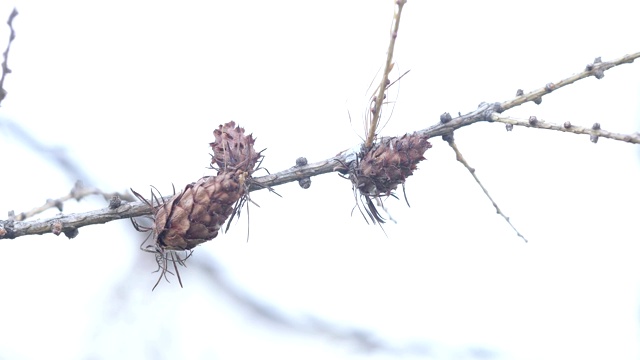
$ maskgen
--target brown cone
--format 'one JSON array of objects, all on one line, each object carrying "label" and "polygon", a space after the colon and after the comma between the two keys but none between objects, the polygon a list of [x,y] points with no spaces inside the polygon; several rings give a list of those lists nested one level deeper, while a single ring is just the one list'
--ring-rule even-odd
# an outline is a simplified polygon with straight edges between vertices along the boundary
[{"label": "brown cone", "polygon": [[251,135],[244,135],[245,129],[237,125],[232,121],[220,126],[214,132],[215,141],[209,145],[213,148],[212,166],[217,166],[219,173],[226,171],[242,170],[248,173],[252,172],[256,164],[261,158],[260,153],[256,152],[253,146],[255,141]]},{"label": "brown cone", "polygon": [[144,250],[155,252],[161,274],[156,286],[167,273],[171,273],[168,269],[168,263],[173,263],[178,279],[182,285],[176,264],[183,265],[190,254],[181,256],[174,252],[192,249],[198,245],[216,237],[220,229],[227,219],[239,210],[248,194],[248,185],[255,166],[263,156],[253,148],[254,140],[251,135],[244,135],[244,130],[232,121],[220,126],[214,132],[215,141],[210,144],[213,150],[212,166],[217,166],[218,172],[217,176],[205,177],[186,186],[184,190],[167,201],[161,203],[154,195],[151,203],[134,191],[135,195],[154,209],[154,225],[150,227],[143,226],[134,221],[134,226],[141,231],[153,230],[155,246],[147,246]]},{"label": "brown cone", "polygon": [[408,176],[412,175],[419,161],[426,159],[422,156],[426,150],[432,147],[426,136],[414,133],[398,137],[384,138],[363,155],[355,171],[351,173],[351,179],[362,194],[372,196],[389,195],[399,184],[403,184]]},{"label": "brown cone", "polygon": [[218,175],[213,177],[205,177],[194,183],[187,185],[183,191],[158,208],[155,214],[154,230],[156,235],[156,246],[163,250],[189,250],[202,243],[215,238],[224,223],[234,211],[234,204],[245,196],[246,190],[245,182],[249,179],[255,165],[262,156],[253,149],[254,140],[251,135],[245,135],[242,127],[236,126],[235,122],[231,121],[214,130],[215,141],[210,144],[213,150],[212,163],[218,166]]},{"label": "brown cone", "polygon": [[205,177],[194,183],[187,185],[183,191],[158,208],[156,212],[154,229],[156,236],[156,243],[162,250],[189,250],[200,244],[216,237],[220,229],[229,216],[233,213],[235,202],[242,198],[245,193],[244,178],[241,172],[226,172],[214,177]]}]

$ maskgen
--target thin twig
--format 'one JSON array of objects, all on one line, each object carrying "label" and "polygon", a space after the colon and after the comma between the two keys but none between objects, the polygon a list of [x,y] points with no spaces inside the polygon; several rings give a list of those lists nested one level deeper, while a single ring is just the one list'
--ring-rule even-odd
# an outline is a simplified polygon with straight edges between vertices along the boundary
[{"label": "thin twig", "polygon": [[509,217],[506,216],[501,210],[497,204],[493,199],[486,188],[483,185],[475,173],[475,169],[470,166],[464,158],[454,141],[453,134],[448,134],[450,135],[443,136],[443,140],[445,140],[454,151],[456,154],[456,160],[463,164],[473,177],[477,183],[481,188],[496,210],[497,214],[501,215],[517,234],[520,237],[526,242],[528,241],[514,226],[510,221]]},{"label": "thin twig", "polygon": [[397,9],[394,15],[393,22],[385,67],[380,85],[377,89],[378,93],[375,98],[375,103],[373,111],[373,118],[370,123],[365,143],[365,148],[369,148],[372,146],[380,119],[381,110],[384,99],[384,93],[389,85],[389,75],[393,67],[393,55],[396,39],[398,34],[399,26],[402,10],[407,0],[396,0]]},{"label": "thin twig", "polygon": [[525,127],[565,132],[577,134],[583,134],[590,135],[592,140],[600,137],[637,144],[640,144],[640,133],[628,134],[614,133],[601,129],[599,123],[595,123],[589,128],[574,125],[567,121],[563,125],[559,125],[541,120],[531,116],[528,120],[505,116],[495,113],[491,115],[493,121],[504,123],[508,125],[524,126]]},{"label": "thin twig", "polygon": [[[28,211],[22,212],[12,217],[14,221],[22,221],[47,210],[55,207],[62,213],[64,202],[73,199],[79,201],[85,197],[91,195],[101,195],[105,200],[117,202],[118,201],[134,201],[135,199],[132,195],[128,194],[114,193],[107,193],[94,187],[84,187],[81,181],[77,181],[76,183],[69,193],[56,199],[47,199],[45,203]],[[109,205],[113,207],[115,205]]]},{"label": "thin twig", "polygon": [[2,71],[2,75],[0,77],[0,103],[3,101],[7,94],[7,92],[4,88],[4,84],[5,76],[11,72],[8,66],[8,57],[10,49],[12,43],[15,38],[15,32],[13,26],[13,20],[18,14],[16,8],[14,8],[9,17],[7,23],[10,29],[10,34],[6,49],[3,53]]},{"label": "thin twig", "polygon": [[600,57],[596,58],[593,63],[588,64],[582,72],[578,73],[554,83],[548,83],[542,88],[517,96],[513,99],[506,101],[501,104],[501,112],[528,102],[533,101],[539,103],[542,97],[558,89],[571,84],[579,80],[592,76],[596,77],[598,79],[603,79],[605,71],[615,66],[627,63],[632,63],[636,58],[640,57],[640,52],[629,54],[609,62],[602,62]]},{"label": "thin twig", "polygon": [[496,113],[500,114],[509,109],[523,104],[530,101],[537,102],[541,100],[542,96],[546,95],[553,91],[571,84],[579,80],[592,76],[599,78],[604,77],[604,72],[619,65],[633,63],[635,59],[640,58],[640,52],[636,52],[608,62],[602,62],[598,57],[594,63],[586,66],[585,70],[580,73],[570,76],[555,83],[549,83],[543,87],[526,94],[522,93],[511,99],[503,102],[498,102],[492,103],[484,102],[479,105],[477,109],[469,113],[452,118],[447,112],[441,115],[440,122],[425,129],[419,131],[419,133],[428,135],[432,137],[440,136],[451,133],[454,130],[482,121],[490,122],[494,121],[493,117]]}]

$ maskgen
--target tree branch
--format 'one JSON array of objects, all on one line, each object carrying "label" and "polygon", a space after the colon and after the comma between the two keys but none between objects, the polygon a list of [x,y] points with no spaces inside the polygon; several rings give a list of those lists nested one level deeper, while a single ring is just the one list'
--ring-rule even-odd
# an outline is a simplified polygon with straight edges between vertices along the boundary
[{"label": "tree branch", "polygon": [[[629,135],[611,133],[599,128],[599,124],[589,129],[569,124],[560,126],[540,121],[526,121],[500,116],[503,111],[530,101],[538,102],[541,97],[553,91],[593,75],[600,80],[604,75],[604,71],[622,64],[631,63],[640,56],[640,51],[609,62],[602,62],[598,59],[592,64],[587,65],[586,69],[580,73],[526,94],[519,91],[515,98],[501,103],[481,103],[477,109],[467,114],[453,118],[447,113],[441,115],[439,123],[417,132],[433,138],[451,133],[455,130],[481,121],[498,122],[522,126],[592,135],[592,141],[599,136],[632,143],[638,143],[639,134]],[[13,217],[0,221],[0,239],[13,239],[21,236],[51,233],[59,234],[63,232],[74,237],[80,227],[151,214],[151,210],[146,204],[139,202],[123,202],[118,206],[77,214],[61,215],[48,219],[29,221],[18,221]],[[273,174],[252,179],[251,191],[272,187],[335,171],[336,167],[341,164],[348,164],[355,160],[356,152],[360,149],[359,145],[352,149],[346,150],[331,158],[314,163],[290,168]]]}]

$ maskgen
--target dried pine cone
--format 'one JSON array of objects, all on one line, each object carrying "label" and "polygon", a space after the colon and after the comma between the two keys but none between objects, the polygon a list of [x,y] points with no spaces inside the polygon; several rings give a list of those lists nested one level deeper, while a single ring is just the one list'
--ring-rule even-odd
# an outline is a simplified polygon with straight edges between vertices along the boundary
[{"label": "dried pine cone", "polygon": [[225,172],[218,176],[212,177],[205,177],[194,183],[187,185],[183,191],[158,208],[155,214],[154,230],[156,235],[156,243],[160,248],[168,250],[189,250],[200,244],[216,237],[219,230],[227,219],[233,212],[235,203],[245,195],[245,179],[241,173]]},{"label": "dried pine cone", "polygon": [[217,166],[219,172],[228,171],[242,170],[249,173],[253,171],[256,164],[262,157],[259,152],[255,151],[253,146],[255,141],[251,135],[244,135],[244,128],[236,126],[235,122],[231,121],[224,125],[220,125],[218,129],[214,130],[215,141],[210,144],[214,152],[212,159],[212,166]]},{"label": "dried pine cone", "polygon": [[384,223],[384,219],[380,215],[372,201],[374,199],[384,195],[389,196],[398,185],[403,184],[408,176],[412,175],[419,162],[425,159],[423,153],[432,146],[427,140],[427,136],[415,133],[397,137],[384,137],[368,151],[358,155],[358,161],[351,165],[350,169],[344,169],[349,171],[349,178],[352,182],[355,190],[359,191],[366,205],[365,210],[371,219],[375,222]]},{"label": "dried pine cone", "polygon": [[188,251],[200,244],[216,237],[224,222],[240,208],[248,194],[248,183],[255,166],[263,156],[253,149],[254,140],[251,135],[245,136],[243,128],[239,127],[232,121],[214,131],[215,142],[210,144],[214,152],[212,161],[218,168],[218,175],[201,179],[186,186],[184,190],[167,201],[160,201],[154,195],[151,203],[132,190],[137,197],[154,209],[154,225],[150,227],[142,226],[134,221],[135,228],[142,231],[153,231],[155,244],[143,250],[155,252],[161,274],[157,284],[168,271],[167,266],[169,262],[173,262],[180,284],[182,285],[177,269],[176,263],[183,265],[188,255],[181,257],[173,253],[180,251]]},{"label": "dried pine cone", "polygon": [[198,245],[216,237],[223,224],[240,207],[235,204],[242,203],[243,199],[247,192],[245,173],[241,171],[235,172],[225,172],[217,176],[203,178],[186,186],[184,190],[167,201],[159,200],[154,196],[156,207],[136,192],[132,190],[135,195],[154,209],[154,224],[150,227],[140,225],[132,219],[135,228],[140,231],[152,231],[154,238],[155,244],[147,246],[143,250],[155,253],[161,275],[153,288],[154,289],[167,272],[171,273],[168,269],[168,263],[173,263],[180,285],[182,284],[176,263],[184,266],[184,262],[191,254],[181,255],[175,253],[181,251],[189,251]]},{"label": "dried pine cone", "polygon": [[352,178],[358,189],[363,194],[372,196],[389,195],[400,184],[404,183],[407,177],[411,175],[417,167],[417,163],[425,159],[422,154],[432,146],[424,135],[415,134],[406,134],[401,137],[384,138],[363,155]]}]

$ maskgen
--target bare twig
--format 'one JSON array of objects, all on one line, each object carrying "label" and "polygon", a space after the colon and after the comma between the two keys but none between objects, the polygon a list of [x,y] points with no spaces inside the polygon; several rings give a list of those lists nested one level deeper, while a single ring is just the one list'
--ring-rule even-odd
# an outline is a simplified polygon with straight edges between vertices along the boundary
[{"label": "bare twig", "polygon": [[556,83],[550,83],[541,88],[526,94],[520,95],[520,90],[515,98],[503,102],[489,103],[485,102],[481,103],[475,111],[453,118],[447,113],[442,114],[439,123],[420,131],[422,133],[429,135],[430,137],[441,136],[449,133],[456,129],[481,121],[494,122],[494,114],[499,114],[509,109],[523,104],[530,101],[539,102],[542,96],[560,88],[571,84],[579,80],[592,76],[599,78],[603,77],[605,71],[619,65],[631,63],[636,59],[640,57],[640,52],[636,52],[608,62],[597,62],[588,65],[584,71],[580,73],[561,80]]},{"label": "bare twig", "polygon": [[[0,221],[0,239],[5,238],[12,239],[20,236],[51,233],[52,222],[60,222],[63,229],[73,230],[87,225],[100,224],[115,220],[152,214],[147,205],[140,202],[131,203],[127,202],[116,208],[108,208],[77,214],[61,215],[53,218],[34,221],[16,221],[12,219]],[[295,167],[265,176],[253,179],[254,183],[251,187],[250,191],[273,187],[290,182],[323,174],[334,172],[337,166],[348,164],[355,160],[355,153],[360,146],[343,151],[334,157],[314,163]],[[525,95],[500,103],[482,103],[475,111],[453,118],[445,113],[437,124],[417,132],[431,138],[452,133],[455,130],[481,121],[494,122],[500,118],[498,114],[511,107],[521,105],[525,97],[533,99],[534,95]],[[604,71],[621,64],[630,63],[636,58],[640,57],[640,52],[609,62],[602,62],[597,64],[590,70],[561,81],[555,87],[565,86],[578,80],[594,74],[599,70]],[[627,139],[635,139],[638,135],[621,135],[617,134],[611,139],[636,143]],[[543,126],[535,126],[540,129],[557,130],[556,128]],[[537,90],[531,94],[544,94]],[[604,132],[595,134],[605,137]]]},{"label": "bare twig", "polygon": [[7,23],[10,29],[10,36],[7,45],[6,49],[3,53],[2,71],[2,75],[0,77],[0,103],[3,101],[7,94],[7,92],[4,88],[4,84],[5,76],[11,72],[8,66],[8,57],[10,49],[12,43],[15,38],[15,32],[13,26],[13,20],[18,14],[17,10],[14,8],[9,17]]},{"label": "bare twig", "polygon": [[385,66],[381,82],[377,89],[377,94],[373,99],[375,103],[374,108],[370,110],[373,112],[373,117],[369,125],[368,131],[366,135],[365,148],[369,149],[372,145],[375,138],[377,129],[380,119],[381,110],[384,99],[384,91],[390,86],[389,81],[389,75],[393,67],[393,55],[396,39],[398,34],[400,19],[403,7],[406,3],[406,0],[396,0],[397,9],[394,15],[390,39]]},{"label": "bare twig", "polygon": [[0,222],[0,238],[5,238],[12,239],[16,237],[27,235],[37,235],[50,233],[52,224],[59,223],[62,231],[72,231],[81,227],[96,224],[101,224],[116,220],[146,215],[150,215],[151,211],[146,204],[139,202],[133,202],[129,203],[124,203],[115,209],[107,208],[77,214],[59,215],[55,217],[47,219],[30,221],[15,221],[11,219]]},{"label": "bare twig", "polygon": [[539,104],[543,96],[562,87],[569,85],[579,80],[592,76],[598,79],[603,79],[605,71],[615,66],[627,63],[632,63],[636,58],[640,57],[640,52],[629,54],[609,62],[602,62],[600,57],[596,58],[593,63],[588,64],[582,72],[561,80],[555,83],[547,83],[544,87],[516,97],[516,98],[503,102],[501,105],[502,112],[530,101],[533,101]]},{"label": "bare twig", "polygon": [[637,144],[640,144],[640,133],[628,134],[614,133],[601,129],[599,123],[594,124],[588,128],[574,125],[567,121],[562,125],[546,122],[533,116],[526,120],[512,117],[504,116],[494,113],[491,117],[493,121],[504,123],[508,125],[513,125],[533,128],[566,132],[577,134],[583,134],[590,135],[592,140],[600,137]]},{"label": "bare twig", "polygon": [[486,188],[483,185],[475,173],[475,169],[470,166],[464,158],[462,154],[455,143],[454,138],[452,133],[447,135],[443,136],[443,140],[445,140],[454,151],[456,154],[456,160],[463,164],[473,177],[477,183],[481,188],[496,210],[497,214],[501,215],[517,234],[520,237],[526,242],[528,241],[514,226],[510,221],[509,217],[506,216],[501,210],[497,204],[493,199]]},{"label": "bare twig", "polygon": [[134,201],[135,199],[132,195],[125,193],[126,194],[114,193],[106,193],[94,187],[84,187],[81,181],[77,181],[74,186],[68,194],[56,199],[47,199],[45,203],[28,211],[19,213],[18,215],[13,216],[13,220],[22,221],[33,216],[55,207],[62,213],[64,202],[73,199],[79,201],[83,198],[90,195],[102,195],[104,199],[110,201],[110,206],[114,207],[116,203],[119,206],[122,200],[129,201]]}]

